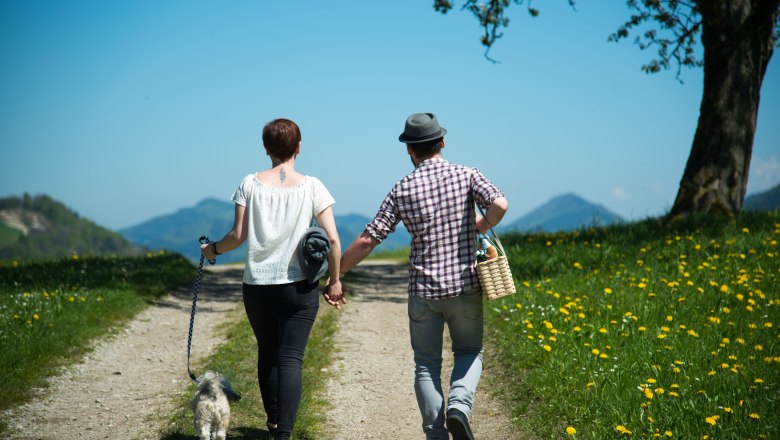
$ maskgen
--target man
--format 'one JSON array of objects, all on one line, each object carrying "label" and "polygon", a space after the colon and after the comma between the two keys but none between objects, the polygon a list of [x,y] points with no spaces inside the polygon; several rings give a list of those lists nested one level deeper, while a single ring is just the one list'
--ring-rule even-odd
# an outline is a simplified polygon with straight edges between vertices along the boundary
[{"label": "man", "polygon": [[[444,136],[447,132],[432,113],[418,113],[409,116],[399,140],[405,144],[415,170],[396,184],[382,203],[376,216],[344,253],[341,260],[342,276],[361,261],[403,221],[412,238],[409,266],[409,298],[408,307],[410,335],[415,361],[415,391],[427,440],[449,439],[450,432],[455,440],[474,438],[469,423],[476,388],[482,372],[483,324],[481,289],[475,270],[475,240],[477,232],[485,232],[500,222],[509,205],[502,192],[475,169],[450,163],[443,159],[441,151],[445,146]],[[451,334],[454,359],[445,419],[444,401],[441,384],[442,347],[444,323]],[[484,218],[475,214],[474,202],[487,209]]]}]

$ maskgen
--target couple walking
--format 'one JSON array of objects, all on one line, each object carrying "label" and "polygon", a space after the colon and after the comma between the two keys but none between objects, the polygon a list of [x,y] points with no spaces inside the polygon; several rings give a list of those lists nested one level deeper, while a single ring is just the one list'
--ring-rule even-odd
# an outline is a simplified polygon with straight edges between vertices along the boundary
[{"label": "couple walking", "polygon": [[[297,124],[287,119],[272,120],[263,129],[263,144],[272,164],[271,169],[246,176],[234,194],[235,216],[233,228],[221,240],[200,246],[202,254],[210,259],[248,242],[243,282],[243,296],[246,313],[258,342],[258,378],[269,431],[274,439],[290,439],[301,395],[301,371],[305,347],[319,307],[319,286],[299,261],[300,242],[314,218],[330,240],[330,251],[327,258],[329,278],[322,294],[327,303],[340,309],[346,302],[340,279],[362,260],[403,221],[412,238],[409,265],[409,329],[415,364],[415,391],[422,418],[422,427],[427,439],[474,439],[469,423],[475,391],[482,372],[483,323],[481,289],[475,270],[475,239],[478,232],[484,233],[501,220],[509,204],[502,193],[478,170],[445,161],[441,153],[446,132],[433,113],[416,113],[408,117],[399,140],[404,144],[415,169],[393,186],[373,219],[342,254],[332,209],[334,200],[320,180],[295,172],[295,161],[300,151],[301,134]],[[443,330],[446,323],[451,337],[454,361],[446,407],[441,384]],[[485,217],[475,215],[474,202],[486,210]]]}]

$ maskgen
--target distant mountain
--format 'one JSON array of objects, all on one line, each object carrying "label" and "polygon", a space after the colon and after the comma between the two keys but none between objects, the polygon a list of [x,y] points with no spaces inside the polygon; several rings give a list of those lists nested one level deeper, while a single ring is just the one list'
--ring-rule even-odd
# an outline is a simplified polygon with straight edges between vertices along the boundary
[{"label": "distant mountain", "polygon": [[621,217],[602,206],[591,203],[574,194],[565,194],[554,198],[515,221],[503,227],[502,230],[509,231],[513,230],[529,232],[536,231],[553,232],[574,230],[585,227],[596,226],[604,226],[624,221]]},{"label": "distant mountain", "polygon": [[10,197],[0,199],[0,259],[25,259],[54,258],[75,255],[135,255],[144,253],[143,248],[128,241],[118,234],[81,217],[63,204],[46,195],[31,196],[26,194],[22,197]]},{"label": "distant mountain", "polygon": [[[130,241],[155,250],[166,249],[180,253],[195,262],[199,257],[197,238],[205,234],[212,240],[219,240],[232,228],[234,217],[234,204],[229,202],[216,199],[205,199],[193,207],[182,208],[173,213],[153,218],[138,225],[120,230],[119,233]],[[344,249],[361,233],[370,219],[356,214],[350,214],[343,216],[335,216],[338,233]],[[401,226],[377,248],[380,249],[393,249],[410,245],[410,238],[405,229]],[[220,257],[220,262],[239,262],[244,260],[246,251],[245,244],[241,247]]]},{"label": "distant mountain", "polygon": [[[234,212],[234,204],[211,198],[203,200],[193,207],[182,208],[173,213],[155,217],[135,226],[129,227],[118,231],[122,236],[133,242],[155,250],[164,249],[177,252],[194,261],[200,257],[198,240],[200,236],[205,235],[212,241],[221,239],[233,226]],[[220,262],[231,262],[242,261],[245,256],[245,244],[241,247],[220,257]]]},{"label": "distant mountain", "polygon": [[743,203],[743,209],[753,211],[767,211],[780,209],[780,183],[774,187],[766,191],[746,197]]}]

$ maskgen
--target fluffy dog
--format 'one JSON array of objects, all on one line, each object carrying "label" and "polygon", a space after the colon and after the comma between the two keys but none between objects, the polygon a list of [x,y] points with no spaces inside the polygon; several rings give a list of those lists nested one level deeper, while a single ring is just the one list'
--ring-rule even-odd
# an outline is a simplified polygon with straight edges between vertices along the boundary
[{"label": "fluffy dog", "polygon": [[229,402],[240,400],[240,395],[233,390],[229,382],[218,372],[207,371],[204,375],[196,380],[197,386],[196,392],[191,402],[194,415],[193,420],[194,426],[201,440],[225,440],[230,417]]}]

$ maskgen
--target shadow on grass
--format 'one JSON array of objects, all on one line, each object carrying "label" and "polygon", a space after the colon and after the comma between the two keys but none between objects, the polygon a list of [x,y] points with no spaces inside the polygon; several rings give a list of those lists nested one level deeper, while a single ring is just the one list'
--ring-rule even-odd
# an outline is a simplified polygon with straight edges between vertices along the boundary
[{"label": "shadow on grass", "polygon": [[[227,437],[234,440],[272,440],[272,438],[267,430],[263,430],[252,427],[237,427],[229,429]],[[197,440],[198,436],[189,435],[179,432],[174,432],[163,435],[160,439],[163,440]]]}]

